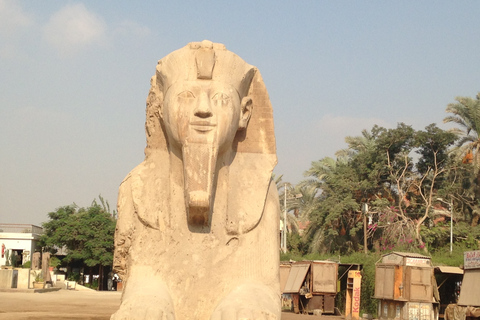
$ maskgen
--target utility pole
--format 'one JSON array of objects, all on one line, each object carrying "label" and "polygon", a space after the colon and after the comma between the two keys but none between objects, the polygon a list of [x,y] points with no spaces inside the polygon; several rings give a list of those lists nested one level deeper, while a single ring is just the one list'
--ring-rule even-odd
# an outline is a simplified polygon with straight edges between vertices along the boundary
[{"label": "utility pole", "polygon": [[287,183],[285,183],[284,190],[284,220],[283,218],[284,223],[282,233],[283,231],[282,245],[283,253],[286,253],[287,249],[287,243],[286,239],[287,229]]},{"label": "utility pole", "polygon": [[369,208],[367,203],[363,203],[362,206],[363,219],[364,233],[364,253],[366,254],[368,253],[367,242],[367,216]]}]

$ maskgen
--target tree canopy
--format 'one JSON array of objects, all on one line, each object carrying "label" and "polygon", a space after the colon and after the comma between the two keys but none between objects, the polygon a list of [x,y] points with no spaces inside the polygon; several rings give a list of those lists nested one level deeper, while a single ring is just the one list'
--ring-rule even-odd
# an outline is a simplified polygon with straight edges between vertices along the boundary
[{"label": "tree canopy", "polygon": [[[393,250],[420,251],[425,253],[439,250],[449,242],[449,223],[453,219],[455,223],[454,234],[455,241],[476,250],[480,237],[474,228],[480,219],[480,162],[478,130],[480,130],[480,93],[475,99],[460,97],[456,98],[458,103],[449,104],[446,111],[452,114],[443,121],[457,124],[461,127],[445,131],[433,123],[422,130],[415,130],[409,125],[400,122],[395,129],[385,128],[376,125],[370,130],[363,130],[359,136],[346,137],[347,149],[337,151],[335,158],[327,157],[314,162],[305,173],[306,179],[295,186],[290,185],[290,193],[306,193],[301,201],[296,200],[287,202],[287,210],[295,213],[290,218],[297,217],[309,221],[309,225],[301,237],[288,237],[295,243],[290,243],[289,249],[298,253],[344,254],[362,251],[366,242],[369,251],[379,252]],[[362,213],[362,206],[369,209]]]},{"label": "tree canopy", "polygon": [[67,255],[64,259],[68,262],[74,260],[81,260],[86,265],[90,267],[98,265],[105,266],[112,264],[113,258],[114,241],[113,241],[116,223],[115,217],[115,213],[110,213],[108,205],[100,196],[101,205],[94,200],[91,206],[86,208],[81,208],[74,204],[57,208],[55,211],[48,213],[49,221],[43,224],[44,233],[41,239],[42,246],[54,253],[61,248],[66,248]]}]

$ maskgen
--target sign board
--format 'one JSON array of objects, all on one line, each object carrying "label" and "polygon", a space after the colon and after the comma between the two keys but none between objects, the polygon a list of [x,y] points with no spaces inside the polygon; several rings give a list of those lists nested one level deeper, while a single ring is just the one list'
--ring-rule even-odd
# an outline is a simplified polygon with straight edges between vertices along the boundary
[{"label": "sign board", "polygon": [[406,260],[406,265],[409,266],[430,266],[430,261],[429,259],[421,258],[417,258],[407,257]]},{"label": "sign board", "polygon": [[480,250],[476,250],[478,251],[470,251],[464,252],[464,268],[465,270],[469,269],[473,269],[480,268]]},{"label": "sign board", "polygon": [[350,270],[348,273],[348,278],[359,278],[363,277],[361,275],[361,271],[354,270]]},{"label": "sign board", "polygon": [[356,270],[350,270],[348,273],[347,283],[346,302],[346,310],[345,315],[347,319],[358,320],[360,319],[360,309],[361,287],[361,272]]}]

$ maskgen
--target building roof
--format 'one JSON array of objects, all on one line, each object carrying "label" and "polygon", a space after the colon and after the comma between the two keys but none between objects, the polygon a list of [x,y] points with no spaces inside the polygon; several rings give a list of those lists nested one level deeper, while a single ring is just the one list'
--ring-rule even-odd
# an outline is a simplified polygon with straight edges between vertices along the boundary
[{"label": "building roof", "polygon": [[382,257],[385,256],[389,255],[394,254],[404,257],[417,258],[431,259],[431,257],[423,255],[416,253],[402,252],[398,252],[394,251],[386,254],[383,254]]},{"label": "building roof", "polygon": [[43,228],[34,225],[28,224],[10,224],[0,223],[0,239],[39,239],[43,232]]},{"label": "building roof", "polygon": [[440,271],[441,273],[452,274],[457,274],[461,275],[465,273],[464,272],[461,268],[452,266],[436,266],[435,269],[435,271]]}]

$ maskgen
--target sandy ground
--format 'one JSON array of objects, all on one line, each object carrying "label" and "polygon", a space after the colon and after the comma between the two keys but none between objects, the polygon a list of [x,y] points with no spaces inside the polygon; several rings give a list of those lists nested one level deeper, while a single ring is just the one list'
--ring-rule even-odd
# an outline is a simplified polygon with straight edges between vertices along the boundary
[{"label": "sandy ground", "polygon": [[[79,319],[108,320],[111,314],[119,308],[121,292],[109,292],[61,290],[56,292],[38,293],[14,292],[15,291],[4,292],[0,292],[0,319],[4,320],[17,319],[23,320],[27,319],[44,320],[51,319],[55,320],[66,319]],[[282,313],[282,320],[313,320],[317,319],[328,320],[343,320],[344,317],[303,315],[298,315],[291,313]]]}]

